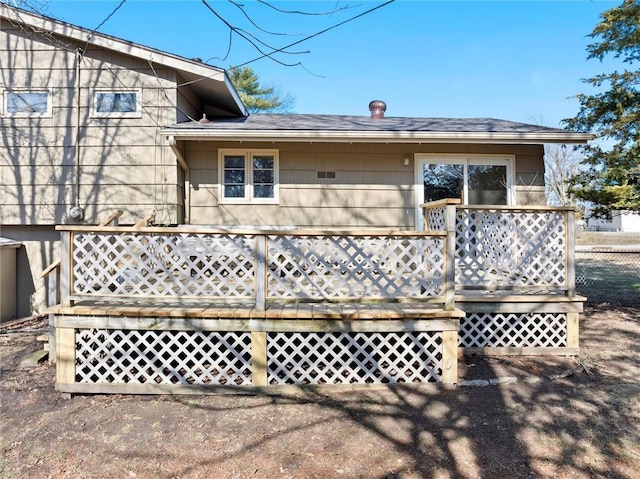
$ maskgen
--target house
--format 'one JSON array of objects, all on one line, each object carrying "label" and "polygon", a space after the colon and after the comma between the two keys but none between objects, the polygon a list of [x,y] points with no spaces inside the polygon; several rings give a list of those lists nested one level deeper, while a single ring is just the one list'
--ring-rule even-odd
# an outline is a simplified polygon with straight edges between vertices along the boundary
[{"label": "house", "polygon": [[[423,362],[438,364],[425,372],[427,378],[455,382],[456,346],[479,350],[576,353],[577,323],[583,299],[575,295],[573,273],[573,210],[544,208],[544,143],[587,143],[591,135],[495,119],[404,118],[387,116],[385,102],[373,100],[366,115],[248,115],[224,70],[2,5],[0,10],[1,118],[5,147],[0,153],[0,222],[3,235],[24,245],[18,258],[19,309],[22,316],[41,309],[47,295],[41,272],[61,257],[62,304],[53,310],[58,358],[58,387],[65,392],[92,391],[159,392],[153,384],[167,384],[166,393],[195,383],[240,384],[272,384],[296,370],[291,379],[334,381],[343,373],[308,373],[310,366],[271,364],[285,350],[294,350],[292,362],[314,355],[305,341],[349,343],[363,349],[359,366],[368,370],[353,381],[393,380],[407,365],[401,360],[387,377],[377,369],[400,355],[370,356],[392,334],[392,343],[421,353],[406,381],[423,374]],[[213,368],[223,376],[188,379],[182,371],[212,368],[199,348],[224,342],[216,356],[234,356]],[[144,348],[162,353],[162,360],[131,352],[150,337]],[[137,225],[132,228],[97,225],[117,210],[119,225]],[[255,300],[255,305],[212,306],[212,301]],[[361,303],[365,306],[336,306],[333,302]],[[122,372],[134,362],[136,372]],[[123,351],[112,345],[125,340]],[[57,303],[53,289],[48,303]],[[321,306],[304,306],[308,300]]]},{"label": "house", "polygon": [[640,233],[640,214],[630,211],[618,210],[616,211],[612,211],[607,217],[589,217],[586,221],[586,229],[590,231],[617,232],[632,233]]},{"label": "house", "polygon": [[41,310],[46,303],[44,283],[39,277],[41,271],[58,257],[59,234],[55,232],[55,225],[69,223],[96,223],[116,210],[124,210],[122,222],[133,223],[152,215],[156,224],[184,223],[184,169],[159,131],[165,125],[201,117],[204,112],[211,117],[236,117],[247,113],[224,70],[121,40],[10,7],[3,3],[0,7],[0,131],[3,147],[0,151],[0,226],[2,235],[22,242],[23,246],[18,253],[18,315],[22,317]]}]

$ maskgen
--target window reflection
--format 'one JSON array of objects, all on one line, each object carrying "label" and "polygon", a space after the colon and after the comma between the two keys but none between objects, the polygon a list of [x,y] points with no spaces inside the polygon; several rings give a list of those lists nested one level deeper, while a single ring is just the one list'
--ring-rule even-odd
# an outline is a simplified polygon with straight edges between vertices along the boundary
[{"label": "window reflection", "polygon": [[506,166],[496,165],[469,165],[468,170],[468,188],[469,204],[488,205],[507,205],[507,175]]},{"label": "window reflection", "polygon": [[137,111],[137,93],[121,93],[109,92],[107,93],[97,93],[96,98],[96,111],[99,113],[128,113]]},{"label": "window reflection", "polygon": [[461,164],[425,164],[423,170],[424,194],[424,201],[429,202],[449,198],[462,198],[464,183],[464,166]]}]

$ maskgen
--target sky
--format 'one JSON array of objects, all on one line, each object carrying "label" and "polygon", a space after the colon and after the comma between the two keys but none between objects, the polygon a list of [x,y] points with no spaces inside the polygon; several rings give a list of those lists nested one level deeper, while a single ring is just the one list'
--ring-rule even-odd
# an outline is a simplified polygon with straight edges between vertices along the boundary
[{"label": "sky", "polygon": [[384,100],[387,105],[386,116],[485,118],[495,118],[558,127],[562,119],[574,116],[579,109],[574,94],[594,92],[581,79],[622,67],[613,61],[587,60],[588,36],[599,21],[601,13],[620,4],[621,0],[519,1],[398,0],[310,39],[305,38],[383,4],[386,0],[276,1],[270,2],[281,9],[319,13],[336,11],[329,15],[305,15],[278,12],[255,0],[236,0],[260,27],[281,35],[272,35],[259,31],[246,20],[242,11],[229,0],[206,0],[211,9],[201,0],[127,0],[118,8],[121,0],[49,0],[46,14],[73,24],[104,33],[189,58],[198,57],[213,65],[226,68],[253,60],[262,55],[236,33],[229,42],[230,30],[211,10],[236,27],[250,31],[276,49],[300,41],[292,50],[300,53],[276,56],[282,63],[302,65],[286,66],[267,58],[248,63],[258,74],[262,84],[276,87],[281,93],[293,96],[293,113],[369,115],[368,105],[371,100]]}]

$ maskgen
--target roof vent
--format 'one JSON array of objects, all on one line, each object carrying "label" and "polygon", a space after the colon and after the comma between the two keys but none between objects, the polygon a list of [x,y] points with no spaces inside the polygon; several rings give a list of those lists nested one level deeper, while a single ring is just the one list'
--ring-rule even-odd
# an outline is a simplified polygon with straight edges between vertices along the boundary
[{"label": "roof vent", "polygon": [[380,119],[384,118],[384,114],[386,110],[387,106],[385,102],[380,100],[374,100],[369,103],[369,109],[371,113],[371,118],[376,119]]},{"label": "roof vent", "polygon": [[200,124],[205,124],[211,122],[207,119],[206,114],[207,113],[203,113],[203,115],[201,119],[199,121]]},{"label": "roof vent", "polygon": [[193,57],[191,60],[195,62],[202,63],[202,59],[199,57]]}]

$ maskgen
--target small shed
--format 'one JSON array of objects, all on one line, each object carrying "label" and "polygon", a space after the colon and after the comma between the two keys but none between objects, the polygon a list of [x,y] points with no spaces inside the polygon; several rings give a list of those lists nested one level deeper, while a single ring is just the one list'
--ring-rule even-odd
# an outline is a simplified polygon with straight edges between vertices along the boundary
[{"label": "small shed", "polygon": [[0,323],[16,318],[17,312],[17,296],[16,285],[17,281],[16,272],[16,255],[17,249],[21,247],[22,243],[11,239],[0,237]]}]

